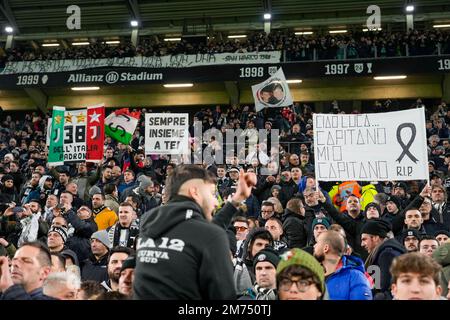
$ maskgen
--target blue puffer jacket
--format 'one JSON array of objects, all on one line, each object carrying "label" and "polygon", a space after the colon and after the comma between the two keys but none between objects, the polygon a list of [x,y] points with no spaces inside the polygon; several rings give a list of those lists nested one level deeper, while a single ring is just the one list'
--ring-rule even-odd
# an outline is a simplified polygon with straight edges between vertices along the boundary
[{"label": "blue puffer jacket", "polygon": [[362,260],[354,256],[343,256],[341,260],[343,266],[334,273],[326,278],[326,286],[329,294],[330,300],[372,300],[372,294],[369,282],[365,275],[364,264]]}]

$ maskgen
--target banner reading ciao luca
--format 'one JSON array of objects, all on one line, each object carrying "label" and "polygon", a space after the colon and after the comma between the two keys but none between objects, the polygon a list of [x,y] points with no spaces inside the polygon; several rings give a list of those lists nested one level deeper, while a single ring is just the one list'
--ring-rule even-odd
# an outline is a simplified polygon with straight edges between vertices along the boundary
[{"label": "banner reading ciao luca", "polygon": [[365,181],[404,180],[413,180],[428,179],[428,166],[424,108],[385,113],[369,114],[313,114],[314,132],[314,150],[316,179],[323,181],[346,181],[350,180]]}]

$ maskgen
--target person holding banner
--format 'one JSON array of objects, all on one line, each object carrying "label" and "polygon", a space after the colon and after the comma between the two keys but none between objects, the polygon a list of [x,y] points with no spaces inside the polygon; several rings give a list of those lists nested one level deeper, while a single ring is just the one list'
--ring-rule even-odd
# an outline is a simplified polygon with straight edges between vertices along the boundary
[{"label": "person holding banner", "polygon": [[367,219],[362,215],[360,201],[359,203],[359,198],[354,195],[350,195],[347,200],[347,211],[343,213],[338,212],[338,210],[331,203],[327,202],[325,197],[321,191],[319,191],[318,194],[319,201],[328,214],[338,223],[342,226],[347,234],[347,238],[350,245],[358,255],[360,255],[364,260],[367,256],[367,252],[362,248],[360,234],[361,236],[361,229],[366,221]]}]

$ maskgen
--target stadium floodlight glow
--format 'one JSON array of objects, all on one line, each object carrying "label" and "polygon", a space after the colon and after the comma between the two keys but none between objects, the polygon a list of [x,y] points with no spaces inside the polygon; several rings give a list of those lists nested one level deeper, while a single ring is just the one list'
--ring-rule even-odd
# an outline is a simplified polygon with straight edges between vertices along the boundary
[{"label": "stadium floodlight glow", "polygon": [[130,23],[131,26],[134,27],[138,27],[139,23],[137,20],[131,20]]},{"label": "stadium floodlight glow", "polygon": [[163,86],[166,88],[180,88],[193,87],[193,83],[180,83],[178,84],[164,84]]},{"label": "stadium floodlight glow", "polygon": [[450,28],[450,24],[440,24],[438,25],[433,25],[433,28]]},{"label": "stadium floodlight glow", "polygon": [[289,84],[296,84],[304,82],[300,79],[289,79],[291,80],[287,80],[285,81]]},{"label": "stadium floodlight glow", "polygon": [[93,91],[98,90],[101,88],[97,86],[92,86],[90,87],[71,87],[71,90],[76,91]]},{"label": "stadium floodlight glow", "polygon": [[265,13],[263,16],[265,20],[270,20],[272,17],[273,16],[269,13]]},{"label": "stadium floodlight glow", "polygon": [[332,34],[347,33],[347,30],[343,29],[344,30],[330,30],[329,33]]},{"label": "stadium floodlight glow", "polygon": [[311,35],[314,33],[311,31],[302,31],[300,32],[296,32],[293,34],[298,35]]},{"label": "stadium floodlight glow", "polygon": [[175,41],[181,41],[182,39],[178,37],[174,37],[176,38],[164,38],[164,41],[168,42]]},{"label": "stadium floodlight glow", "polygon": [[118,40],[113,40],[109,41],[105,41],[105,44],[120,44],[120,41]]},{"label": "stadium floodlight glow", "polygon": [[5,30],[5,32],[9,33],[13,33],[14,29],[10,26],[6,26],[4,30]]},{"label": "stadium floodlight glow", "polygon": [[395,75],[391,76],[376,76],[375,75],[374,80],[396,80],[405,79],[408,77],[405,75]]},{"label": "stadium floodlight glow", "polygon": [[365,32],[374,31],[382,31],[382,28],[375,28],[370,30],[366,28],[365,28],[361,31]]},{"label": "stadium floodlight glow", "polygon": [[40,46],[45,47],[57,47],[61,45],[58,43],[44,43]]},{"label": "stadium floodlight glow", "polygon": [[90,45],[90,43],[88,42],[72,42],[71,45],[74,46],[79,46]]},{"label": "stadium floodlight glow", "polygon": [[415,8],[414,5],[410,5],[406,6],[406,12],[414,12]]},{"label": "stadium floodlight glow", "polygon": [[248,36],[246,35],[229,35],[228,38],[230,39],[245,38]]}]

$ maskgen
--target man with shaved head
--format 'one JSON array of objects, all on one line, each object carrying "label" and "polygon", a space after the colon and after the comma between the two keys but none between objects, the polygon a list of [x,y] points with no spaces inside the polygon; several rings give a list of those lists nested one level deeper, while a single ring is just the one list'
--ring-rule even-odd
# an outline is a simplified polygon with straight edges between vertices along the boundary
[{"label": "man with shaved head", "polygon": [[372,300],[372,295],[370,285],[368,280],[365,275],[364,264],[362,260],[354,256],[348,256],[344,254],[346,246],[344,237],[337,231],[329,230],[320,234],[317,238],[317,242],[314,246],[314,255],[318,261],[322,264],[325,270],[326,284],[330,298],[330,300]]}]

